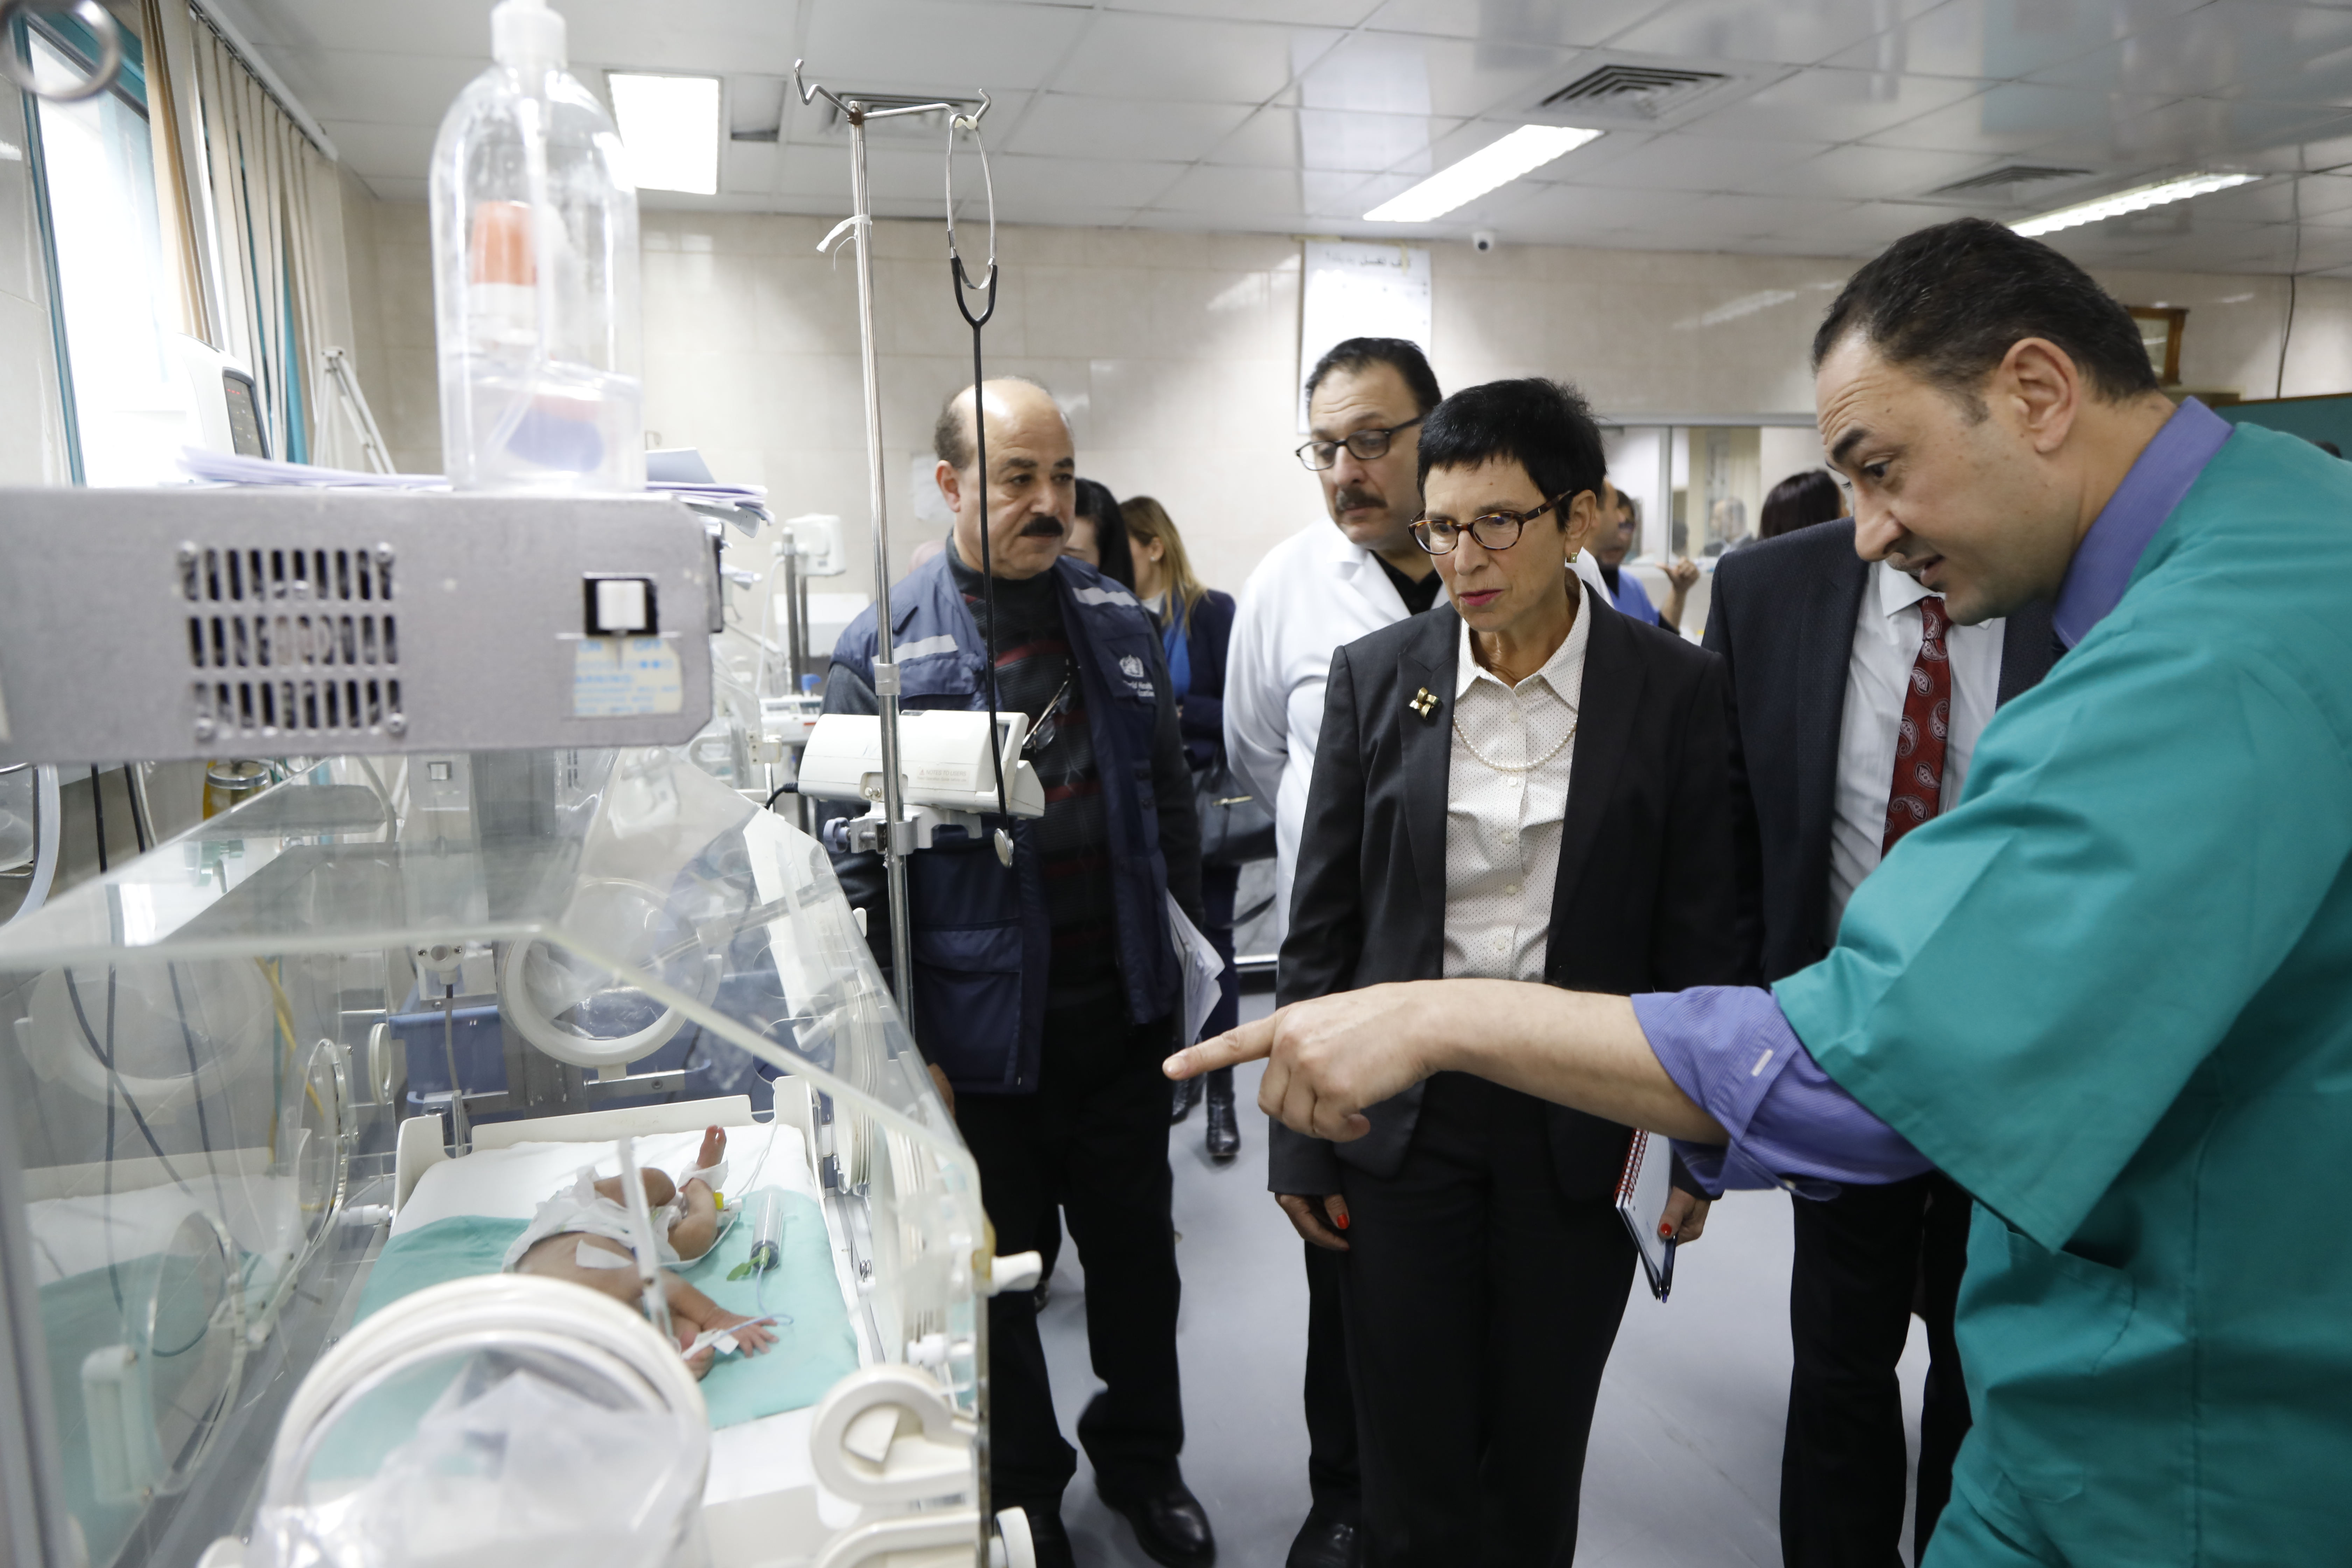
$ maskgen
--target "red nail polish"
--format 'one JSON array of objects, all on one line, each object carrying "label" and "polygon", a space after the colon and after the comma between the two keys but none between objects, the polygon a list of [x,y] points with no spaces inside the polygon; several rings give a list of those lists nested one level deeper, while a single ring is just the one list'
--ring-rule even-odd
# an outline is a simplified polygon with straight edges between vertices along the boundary
[{"label": "red nail polish", "polygon": [[1671,1239],[1674,1235],[1674,1228],[1670,1224],[1662,1221],[1658,1227],[1658,1233],[1661,1238]]},{"label": "red nail polish", "polygon": [[1334,1223],[1338,1228],[1343,1231],[1349,1228],[1349,1216],[1343,1213],[1335,1217]]}]

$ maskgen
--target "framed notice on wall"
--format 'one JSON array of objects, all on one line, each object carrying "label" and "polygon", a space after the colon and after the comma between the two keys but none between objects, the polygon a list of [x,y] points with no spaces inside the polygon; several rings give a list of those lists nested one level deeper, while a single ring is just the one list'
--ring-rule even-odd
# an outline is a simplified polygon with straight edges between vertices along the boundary
[{"label": "framed notice on wall", "polygon": [[1360,336],[1400,337],[1413,342],[1427,354],[1432,349],[1431,253],[1425,248],[1390,244],[1309,241],[1305,244],[1300,332],[1298,430],[1305,435],[1309,427],[1303,382],[1328,349],[1345,339]]}]

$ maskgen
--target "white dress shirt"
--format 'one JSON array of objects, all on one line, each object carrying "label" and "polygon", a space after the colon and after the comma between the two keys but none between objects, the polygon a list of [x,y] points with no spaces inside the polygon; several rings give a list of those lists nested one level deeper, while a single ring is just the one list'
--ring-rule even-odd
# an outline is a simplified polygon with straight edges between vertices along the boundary
[{"label": "white dress shirt", "polygon": [[1539,982],[1544,974],[1594,595],[1586,593],[1567,638],[1540,669],[1513,686],[1478,665],[1467,623],[1462,626],[1455,689],[1447,719],[1452,732],[1449,765],[1443,974]]},{"label": "white dress shirt", "polygon": [[1277,854],[1275,910],[1278,933],[1286,931],[1291,891],[1332,654],[1339,647],[1407,617],[1406,605],[1371,552],[1353,543],[1335,524],[1324,519],[1276,545],[1251,574],[1241,593],[1228,647],[1223,712],[1228,761],[1258,796],[1274,801]]},{"label": "white dress shirt", "polygon": [[[1907,686],[1922,641],[1924,617],[1918,603],[1931,594],[1916,580],[1882,561],[1873,564],[1854,627],[1841,731],[1831,844],[1831,877],[1827,940],[1833,945],[1843,910],[1858,884],[1881,862],[1900,721]],[[1946,634],[1954,691],[1939,809],[1948,809],[1960,800],[1974,746],[1995,710],[2003,653],[2004,621],[1998,618],[1972,626],[1952,625]]]}]

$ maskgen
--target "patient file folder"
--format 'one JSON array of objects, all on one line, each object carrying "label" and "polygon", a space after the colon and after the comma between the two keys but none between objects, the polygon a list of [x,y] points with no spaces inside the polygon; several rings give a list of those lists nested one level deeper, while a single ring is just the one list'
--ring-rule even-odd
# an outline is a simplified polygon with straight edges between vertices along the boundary
[{"label": "patient file folder", "polygon": [[1635,1243],[1653,1296],[1664,1302],[1671,1291],[1676,1242],[1659,1233],[1671,1190],[1671,1144],[1641,1130],[1633,1132],[1627,1157],[1617,1188],[1614,1205]]}]

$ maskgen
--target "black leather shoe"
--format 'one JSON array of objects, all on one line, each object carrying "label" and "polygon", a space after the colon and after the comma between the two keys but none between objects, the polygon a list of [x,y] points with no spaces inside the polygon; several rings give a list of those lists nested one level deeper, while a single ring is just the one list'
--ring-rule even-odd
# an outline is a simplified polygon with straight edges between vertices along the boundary
[{"label": "black leather shoe", "polygon": [[1129,1521],[1142,1551],[1155,1562],[1171,1568],[1205,1568],[1215,1562],[1216,1551],[1213,1536],[1203,1508],[1180,1479],[1149,1491],[1132,1496],[1100,1493],[1106,1504]]},{"label": "black leather shoe", "polygon": [[1171,1085],[1172,1093],[1171,1124],[1180,1123],[1186,1120],[1192,1109],[1200,1102],[1202,1092],[1202,1080],[1195,1077]]},{"label": "black leather shoe", "polygon": [[1313,1510],[1292,1543],[1286,1560],[1286,1568],[1357,1568],[1363,1563],[1363,1548],[1360,1530],[1355,1523]]},{"label": "black leather shoe", "polygon": [[1057,1511],[1050,1511],[1035,1506],[1024,1507],[1028,1522],[1036,1568],[1075,1568],[1075,1557],[1072,1544]]},{"label": "black leather shoe", "polygon": [[1220,1162],[1229,1161],[1238,1153],[1241,1142],[1234,1103],[1230,1095],[1221,1097],[1211,1094],[1206,1103],[1206,1146],[1212,1157]]}]

